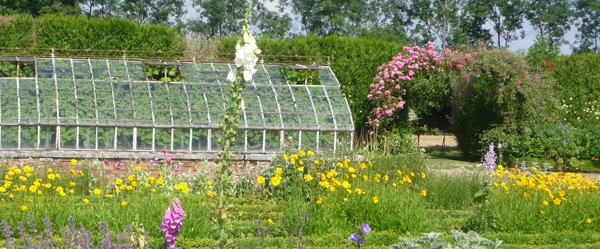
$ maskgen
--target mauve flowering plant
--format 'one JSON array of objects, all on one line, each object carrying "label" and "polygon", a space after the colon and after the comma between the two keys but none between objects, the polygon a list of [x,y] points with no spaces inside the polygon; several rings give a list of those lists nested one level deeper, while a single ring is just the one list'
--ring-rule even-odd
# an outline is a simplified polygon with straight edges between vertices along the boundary
[{"label": "mauve flowering plant", "polygon": [[180,234],[180,231],[183,225],[183,222],[185,218],[185,213],[181,205],[181,201],[177,198],[172,205],[172,210],[170,207],[166,210],[164,218],[161,225],[161,229],[165,234],[165,240],[167,244],[168,248],[175,248],[175,241]]},{"label": "mauve flowering plant", "polygon": [[366,234],[371,232],[371,228],[370,228],[369,224],[365,223],[366,224],[362,224],[357,233],[353,233],[349,238],[349,239],[356,248],[360,248],[360,247],[364,246],[365,242],[365,236]]},{"label": "mauve flowering plant", "polygon": [[424,75],[430,76],[445,70],[462,72],[462,69],[467,62],[473,60],[472,56],[468,54],[461,56],[456,52],[447,49],[443,54],[439,53],[432,42],[428,42],[426,47],[415,46],[411,47],[408,46],[404,47],[404,52],[397,55],[389,62],[379,67],[378,72],[373,82],[370,86],[371,90],[368,96],[369,100],[374,102],[375,106],[370,115],[368,123],[373,130],[377,130],[380,126],[385,124],[394,120],[394,113],[398,110],[403,109],[406,103],[403,97],[407,92],[405,88],[418,78]]}]

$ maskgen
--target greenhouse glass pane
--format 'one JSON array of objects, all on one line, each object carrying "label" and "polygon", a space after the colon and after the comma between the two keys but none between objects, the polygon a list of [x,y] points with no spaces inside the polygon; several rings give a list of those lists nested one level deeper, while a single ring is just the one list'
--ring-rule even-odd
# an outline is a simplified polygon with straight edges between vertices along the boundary
[{"label": "greenhouse glass pane", "polygon": [[[155,124],[157,125],[168,126],[172,125],[170,117],[171,113],[170,110],[166,109],[156,109],[156,106],[154,110],[155,120]],[[163,103],[165,102],[159,102],[159,104]]]},{"label": "greenhouse glass pane", "polygon": [[298,149],[299,147],[299,132],[294,130],[287,130],[285,131],[284,132],[284,143],[287,143],[291,144],[288,146],[292,149]]},{"label": "greenhouse glass pane", "polygon": [[109,60],[109,68],[110,76],[112,77],[113,81],[128,81],[128,79],[127,68],[126,68],[123,60]]},{"label": "greenhouse glass pane", "polygon": [[137,125],[152,125],[152,108],[150,98],[148,91],[148,87],[146,83],[131,83],[132,90],[134,95],[135,117]]},{"label": "greenhouse glass pane", "polygon": [[202,82],[203,83],[207,83],[216,84],[217,82],[217,76],[215,72],[210,63],[198,63],[198,69],[200,74],[200,78]]},{"label": "greenhouse glass pane", "polygon": [[319,135],[319,150],[322,151],[333,151],[334,147],[335,139],[335,132],[325,132],[321,131]]},{"label": "greenhouse glass pane", "polygon": [[196,127],[200,126],[202,127],[206,127],[210,125],[208,121],[208,114],[207,112],[193,111],[192,112],[192,122],[195,128]]},{"label": "greenhouse glass pane", "polygon": [[132,150],[133,148],[133,128],[118,128],[117,131],[117,149],[122,150]]},{"label": "greenhouse glass pane", "polygon": [[238,152],[242,152],[244,151],[245,141],[245,135],[244,130],[238,130],[237,134],[235,138],[235,142],[233,146],[232,147],[232,151]]},{"label": "greenhouse glass pane", "polygon": [[183,64],[179,66],[179,70],[185,82],[199,82],[199,74],[197,73],[196,66],[192,63],[183,63]]},{"label": "greenhouse glass pane", "polygon": [[70,79],[72,83],[73,77],[71,63],[69,59],[55,59],[55,67],[56,75],[57,79]]},{"label": "greenhouse glass pane", "polygon": [[18,126],[2,126],[1,129],[1,138],[0,136],[1,144],[1,148],[5,149],[8,148],[18,148]]},{"label": "greenhouse glass pane", "polygon": [[96,124],[95,114],[96,110],[96,109],[92,107],[93,108],[79,108],[78,110],[79,120],[79,124],[90,125]]},{"label": "greenhouse glass pane", "polygon": [[219,151],[221,148],[221,146],[219,142],[218,141],[220,137],[221,139],[221,131],[216,129],[212,129],[211,132],[211,151]]},{"label": "greenhouse glass pane", "polygon": [[248,130],[247,132],[248,148],[247,152],[262,152],[263,136],[263,130]]},{"label": "greenhouse glass pane", "polygon": [[45,148],[56,148],[56,127],[54,126],[41,126],[40,129],[40,143],[39,147],[40,149]]},{"label": "greenhouse glass pane", "polygon": [[208,136],[208,130],[206,129],[194,129],[193,132],[192,137],[193,135],[192,142],[192,150],[195,151],[207,151],[208,147],[207,148]]},{"label": "greenhouse glass pane", "polygon": [[[259,127],[264,127],[263,123],[262,114],[259,112],[246,112],[246,117],[248,125],[248,127],[256,128]],[[244,120],[240,120],[240,126],[244,126]]]},{"label": "greenhouse glass pane", "polygon": [[265,150],[268,152],[278,152],[280,148],[280,139],[281,131],[277,130],[267,130],[266,132],[266,136],[265,141],[266,139]]},{"label": "greenhouse glass pane", "polygon": [[96,128],[94,127],[80,127],[79,130],[79,149],[95,149],[96,145]]},{"label": "greenhouse glass pane", "polygon": [[273,85],[287,85],[287,83],[280,70],[280,66],[274,65],[265,65],[265,69],[266,68],[268,73],[269,73],[270,78]]},{"label": "greenhouse glass pane", "polygon": [[337,135],[337,146],[336,150],[339,151],[351,151],[352,135],[352,133],[350,132],[338,132]]},{"label": "greenhouse glass pane", "polygon": [[190,135],[190,129],[174,129],[173,144],[173,150],[176,151],[189,151]]},{"label": "greenhouse glass pane", "polygon": [[190,115],[188,111],[187,110],[183,111],[179,111],[175,110],[173,112],[173,116],[174,124],[172,125],[179,126],[190,126]]},{"label": "greenhouse glass pane", "polygon": [[94,79],[96,83],[104,81],[105,82],[110,82],[109,72],[106,60],[103,60],[91,59],[90,63],[92,67],[92,71]]},{"label": "greenhouse glass pane", "polygon": [[1,115],[0,120],[5,124],[11,123],[14,124],[18,124],[19,108],[17,94],[17,83],[15,79],[0,79],[0,107]]},{"label": "greenhouse glass pane", "polygon": [[138,128],[137,131],[137,150],[152,150],[152,139],[153,129],[151,128]]},{"label": "greenhouse glass pane", "polygon": [[320,77],[323,83],[323,85],[328,86],[339,86],[339,85],[336,79],[329,68],[325,69],[321,69],[320,72]]},{"label": "greenhouse glass pane", "polygon": [[228,85],[229,80],[226,80],[226,78],[230,70],[228,64],[224,63],[213,63],[216,73],[222,85]]},{"label": "greenhouse glass pane", "polygon": [[60,140],[60,148],[67,149],[75,149],[76,147],[77,131],[77,127],[71,126],[62,126],[60,129],[60,135],[61,133]]},{"label": "greenhouse glass pane", "polygon": [[36,126],[22,126],[21,129],[21,143],[20,147],[23,148],[37,148],[38,132],[38,127]]},{"label": "greenhouse glass pane", "polygon": [[300,124],[298,120],[298,116],[297,113],[282,113],[283,123],[284,121],[284,127],[288,129],[291,128],[300,128]]},{"label": "greenhouse glass pane", "polygon": [[156,129],[155,138],[155,150],[159,151],[163,149],[163,148],[167,148],[168,150],[172,150],[171,147],[171,129]]},{"label": "greenhouse glass pane", "polygon": [[75,78],[76,80],[85,79],[91,79],[91,73],[89,65],[87,60],[75,60],[74,58],[73,63],[73,70],[75,74]]},{"label": "greenhouse glass pane", "polygon": [[269,75],[264,72],[260,66],[257,66],[257,71],[252,77],[254,84],[259,85],[268,85],[270,86],[271,84],[269,80]]},{"label": "greenhouse glass pane", "polygon": [[115,128],[109,127],[98,127],[98,149],[107,149],[111,150],[114,149]]},{"label": "greenhouse glass pane", "polygon": [[334,129],[335,127],[334,120],[333,122],[333,117],[330,115],[318,115],[319,123],[319,127],[322,129]]},{"label": "greenhouse glass pane", "polygon": [[127,67],[131,81],[145,81],[146,79],[146,75],[143,63],[140,61],[127,61]]},{"label": "greenhouse glass pane", "polygon": [[52,79],[53,77],[53,70],[52,61],[51,59],[41,58],[37,58],[36,61],[36,77],[39,79]]},{"label": "greenhouse glass pane", "polygon": [[316,150],[317,144],[317,132],[315,131],[302,131],[301,146],[302,149],[311,150]]}]

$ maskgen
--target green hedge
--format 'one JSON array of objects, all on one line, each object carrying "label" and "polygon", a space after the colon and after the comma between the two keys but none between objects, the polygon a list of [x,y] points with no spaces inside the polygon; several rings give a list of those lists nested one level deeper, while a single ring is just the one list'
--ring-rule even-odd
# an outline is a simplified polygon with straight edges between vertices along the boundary
[{"label": "green hedge", "polygon": [[185,47],[185,37],[176,30],[164,25],[142,25],[125,19],[115,18],[95,18],[89,19],[84,16],[67,16],[48,14],[35,19],[28,15],[0,16],[0,47],[54,48],[89,49],[152,51],[183,51]]},{"label": "green hedge", "polygon": [[[373,107],[367,98],[377,68],[403,50],[403,43],[366,38],[340,37],[336,36],[320,37],[314,36],[301,36],[290,39],[258,39],[257,43],[263,54],[270,55],[330,56],[331,56],[331,67],[341,84],[343,90],[347,96],[353,115],[357,131],[362,131],[366,129],[367,116]],[[219,46],[219,53],[234,53],[237,37],[221,38]]]}]

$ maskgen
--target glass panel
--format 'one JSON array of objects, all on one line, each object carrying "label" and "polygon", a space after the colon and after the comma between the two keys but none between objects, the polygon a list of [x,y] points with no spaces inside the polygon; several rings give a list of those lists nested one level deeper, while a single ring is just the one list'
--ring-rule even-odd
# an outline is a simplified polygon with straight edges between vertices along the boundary
[{"label": "glass panel", "polygon": [[72,83],[73,78],[72,69],[70,60],[66,59],[56,59],[55,62],[55,68],[57,79],[70,79]]},{"label": "glass panel", "polygon": [[192,150],[195,151],[207,151],[208,134],[208,130],[204,129],[194,129],[193,132],[193,139],[192,141],[193,145]]},{"label": "glass panel", "polygon": [[[54,126],[41,126],[40,129],[40,143],[39,148],[56,148],[56,127]],[[4,128],[3,131],[4,133]]]},{"label": "glass panel", "polygon": [[91,79],[91,74],[89,65],[87,60],[73,60],[73,69],[75,73],[75,79]]},{"label": "glass panel", "polygon": [[319,150],[322,151],[333,151],[334,147],[335,133],[333,132],[320,132],[319,137]]},{"label": "glass panel", "polygon": [[21,129],[21,148],[37,148],[38,132],[38,127],[36,126],[22,126]]},{"label": "glass panel", "polygon": [[211,130],[211,151],[219,151],[221,148],[221,146],[219,142],[218,141],[220,137],[221,139],[221,131],[216,129],[212,129],[214,130]]},{"label": "glass panel", "polygon": [[133,129],[131,128],[118,128],[117,131],[117,149],[133,150]]},{"label": "glass panel", "polygon": [[202,83],[212,83],[216,84],[217,82],[217,78],[215,73],[210,63],[198,63],[198,68],[200,75],[200,76]]},{"label": "glass panel", "polygon": [[242,152],[244,151],[245,141],[245,134],[244,130],[238,130],[235,138],[235,142],[233,146],[232,147],[232,151]]},{"label": "glass panel", "polygon": [[138,128],[137,131],[137,150],[152,150],[152,137],[153,129],[151,128]]},{"label": "glass panel", "polygon": [[43,58],[37,58],[36,61],[36,68],[37,78],[42,79],[40,78],[51,79],[53,78],[53,70],[52,61],[51,59]]},{"label": "glass panel", "polygon": [[131,81],[144,81],[146,80],[146,76],[144,66],[141,61],[127,61],[127,66],[129,74]]},{"label": "glass panel", "polygon": [[92,71],[94,79],[97,83],[103,81],[108,81],[110,80],[109,73],[107,65],[106,60],[101,60],[91,59],[90,63],[92,67]]},{"label": "glass panel", "polygon": [[301,146],[302,149],[310,150],[314,150],[316,149],[317,141],[317,132],[315,131],[302,131],[302,135]]},{"label": "glass panel", "polygon": [[96,128],[94,127],[80,127],[79,130],[79,149],[95,149],[96,145]]},{"label": "glass panel", "polygon": [[295,131],[291,130],[287,131],[288,130],[284,131],[284,144],[289,144],[289,147],[292,149],[298,149],[299,136],[299,132],[294,130]]},{"label": "glass panel", "polygon": [[164,148],[168,148],[166,149],[171,150],[171,129],[156,129],[155,137],[155,141],[156,145],[155,146],[155,150],[161,150]]},{"label": "glass panel", "polygon": [[265,65],[265,67],[267,70],[270,76],[271,81],[273,85],[286,85],[287,83],[280,71],[280,66],[274,65]]},{"label": "glass panel", "polygon": [[99,127],[98,130],[98,149],[110,149],[110,150],[114,149],[114,142],[115,128],[109,127]]},{"label": "glass panel", "polygon": [[338,132],[337,135],[337,146],[336,150],[339,151],[350,151],[352,139],[352,133],[350,132]]},{"label": "glass panel", "polygon": [[19,92],[21,100],[20,102],[21,110],[21,124],[27,123],[32,124],[37,124],[38,120],[37,101],[36,84],[34,79],[21,79],[19,82]]},{"label": "glass panel", "polygon": [[127,70],[126,68],[123,60],[109,60],[110,71],[110,75],[114,81],[127,81],[128,79]]},{"label": "glass panel", "polygon": [[60,148],[67,149],[75,149],[76,147],[77,127],[67,126],[62,126],[60,130],[61,138],[60,144]]},{"label": "glass panel", "polygon": [[43,124],[56,124],[57,122],[56,94],[56,88],[53,80],[38,80],[39,91],[40,113],[40,122]]},{"label": "glass panel", "polygon": [[247,132],[248,146],[248,152],[260,152],[262,151],[263,137],[263,130],[248,130]]},{"label": "glass panel", "polygon": [[339,86],[334,76],[329,68],[325,69],[321,69],[320,72],[320,77],[323,83],[323,85],[330,86]]},{"label": "glass panel", "polygon": [[136,123],[138,125],[152,125],[152,110],[150,102],[150,96],[148,92],[148,87],[146,83],[131,83],[132,89],[134,96],[134,100]]},{"label": "glass panel", "polygon": [[183,64],[179,66],[179,69],[184,80],[184,81],[189,82],[199,82],[199,76],[196,70],[194,63],[183,63]]},{"label": "glass panel", "polygon": [[0,79],[0,106],[1,116],[0,118],[4,124],[9,123],[18,124],[18,107],[19,109],[17,94],[17,84],[16,80],[12,79]]},{"label": "glass panel", "polygon": [[190,135],[190,129],[174,129],[173,146],[173,150],[178,151],[189,151]]},{"label": "glass panel", "polygon": [[18,148],[18,126],[2,126],[1,129],[1,146],[3,149],[8,148]]},{"label": "glass panel", "polygon": [[281,132],[277,130],[267,130],[266,133],[266,138],[265,143],[266,141],[265,150],[268,152],[275,152],[279,151],[280,147],[280,136]]}]

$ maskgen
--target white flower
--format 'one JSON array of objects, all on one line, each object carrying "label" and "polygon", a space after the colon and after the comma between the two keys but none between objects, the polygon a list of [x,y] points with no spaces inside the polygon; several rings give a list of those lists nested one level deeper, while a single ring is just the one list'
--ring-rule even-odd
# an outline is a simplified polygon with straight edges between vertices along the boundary
[{"label": "white flower", "polygon": [[258,60],[258,55],[262,51],[256,46],[256,41],[250,32],[248,27],[244,27],[243,39],[242,40],[243,44],[238,43],[236,46],[236,56],[234,60],[236,67],[243,67],[243,77],[246,82],[252,80],[252,76],[256,71],[255,66]]},{"label": "white flower", "polygon": [[237,70],[234,68],[232,68],[228,74],[226,79],[230,81],[230,82],[234,82],[236,78]]}]

